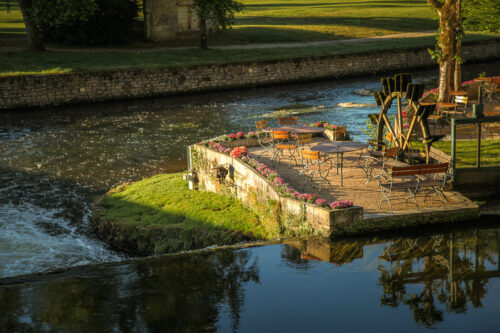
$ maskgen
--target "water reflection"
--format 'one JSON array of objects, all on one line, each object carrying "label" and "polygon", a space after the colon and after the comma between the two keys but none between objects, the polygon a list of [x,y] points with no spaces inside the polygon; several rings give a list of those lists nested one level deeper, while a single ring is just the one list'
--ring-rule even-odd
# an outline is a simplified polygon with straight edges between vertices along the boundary
[{"label": "water reflection", "polygon": [[[323,239],[293,240],[286,244],[192,255],[166,256],[124,264],[75,269],[59,275],[26,278],[22,281],[0,279],[0,326],[9,331],[134,331],[166,332],[231,331],[319,331],[327,328],[396,331],[426,328],[465,329],[481,323],[484,332],[498,326],[493,315],[497,309],[496,301],[500,295],[499,275],[500,228],[483,227],[449,232],[434,232],[425,236],[329,241]],[[361,322],[352,318],[365,318]]]}]

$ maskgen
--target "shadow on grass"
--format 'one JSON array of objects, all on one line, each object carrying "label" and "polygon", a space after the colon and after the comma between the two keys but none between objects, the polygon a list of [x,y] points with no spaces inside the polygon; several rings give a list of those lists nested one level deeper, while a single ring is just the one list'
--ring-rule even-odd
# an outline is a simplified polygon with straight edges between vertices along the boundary
[{"label": "shadow on grass", "polygon": [[[204,248],[215,245],[228,245],[258,239],[251,233],[220,226],[214,226],[201,216],[198,218],[177,212],[166,211],[157,207],[139,204],[126,200],[105,198],[102,204],[102,208],[98,206],[94,213],[94,218],[98,235],[121,250],[134,255],[148,255],[179,252]],[[110,209],[122,211],[125,218],[110,217],[106,215],[106,209]],[[213,212],[219,211],[214,207]]]},{"label": "shadow on grass", "polygon": [[321,26],[328,25],[356,27],[385,29],[390,30],[394,30],[404,32],[410,32],[436,29],[439,25],[437,20],[422,18],[396,17],[372,17],[368,18],[364,17],[276,17],[255,16],[251,17],[244,17],[238,18],[236,23],[239,25],[263,25],[315,26]]},{"label": "shadow on grass", "polygon": [[349,1],[327,2],[312,3],[308,2],[302,3],[272,3],[250,4],[245,4],[245,8],[268,8],[270,9],[282,7],[316,7],[320,6],[329,7],[337,7],[342,6],[349,7],[353,6],[360,7],[387,7],[385,5],[391,4],[393,6],[387,6],[390,7],[402,7],[407,5],[408,3],[404,1],[394,0],[396,1]]}]

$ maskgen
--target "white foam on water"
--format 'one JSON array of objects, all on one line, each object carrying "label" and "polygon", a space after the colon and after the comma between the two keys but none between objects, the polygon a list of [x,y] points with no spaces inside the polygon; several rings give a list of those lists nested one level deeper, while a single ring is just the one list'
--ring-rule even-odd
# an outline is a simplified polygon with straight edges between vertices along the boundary
[{"label": "white foam on water", "polygon": [[55,215],[60,211],[53,209],[46,209],[29,203],[15,204],[8,203],[0,205],[0,277],[11,276],[92,263],[115,261],[122,259],[120,255],[110,250],[100,241],[77,232],[75,228],[69,225],[68,221]]}]

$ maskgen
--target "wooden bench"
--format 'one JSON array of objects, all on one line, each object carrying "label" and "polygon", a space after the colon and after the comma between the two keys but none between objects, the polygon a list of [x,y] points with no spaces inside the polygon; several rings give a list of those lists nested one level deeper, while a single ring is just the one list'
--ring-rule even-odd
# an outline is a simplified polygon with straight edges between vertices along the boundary
[{"label": "wooden bench", "polygon": [[[428,191],[425,196],[424,201],[425,202],[429,194],[433,193],[432,201],[436,195],[441,201],[442,207],[444,207],[444,200],[448,200],[443,193],[446,182],[450,179],[449,170],[449,163],[442,163],[438,164],[423,164],[410,166],[396,167],[392,167],[390,174],[389,183],[381,185],[383,198],[380,201],[379,208],[382,207],[383,202],[387,201],[391,213],[392,213],[391,196],[396,192],[403,192],[408,193],[405,202],[406,207],[409,199],[414,199],[417,210],[419,210],[418,203],[416,199],[416,194],[424,190]],[[438,177],[439,175],[443,175],[441,180]]]}]

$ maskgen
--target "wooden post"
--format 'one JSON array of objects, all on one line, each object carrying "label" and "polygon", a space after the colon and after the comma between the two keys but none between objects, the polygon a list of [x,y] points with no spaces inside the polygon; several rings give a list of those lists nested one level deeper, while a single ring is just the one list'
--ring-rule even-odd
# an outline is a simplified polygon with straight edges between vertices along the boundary
[{"label": "wooden post", "polygon": [[398,119],[398,121],[399,137],[397,138],[399,142],[399,147],[403,147],[403,120],[401,102],[401,98],[399,94],[397,97]]},{"label": "wooden post", "polygon": [[453,181],[455,178],[456,158],[456,125],[455,120],[453,117],[451,124],[451,166]]},{"label": "wooden post", "polygon": [[474,104],[473,107],[473,114],[478,121],[477,124],[477,147],[476,164],[476,168],[480,168],[481,145],[481,140],[482,134],[481,135],[482,126],[482,122],[478,120],[482,118],[484,106],[481,104]]},{"label": "wooden post", "polygon": [[477,123],[478,127],[477,134],[477,151],[476,168],[480,168],[481,147],[481,125],[482,123],[478,121]]}]

